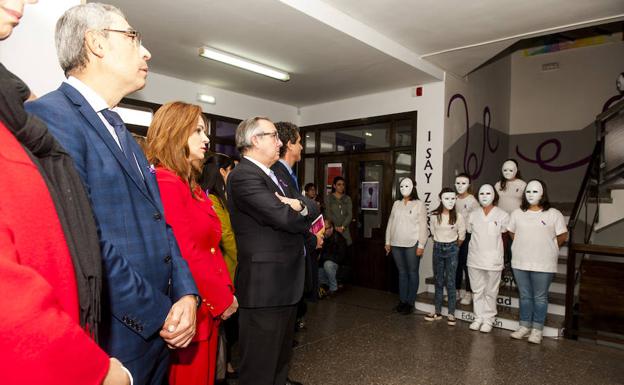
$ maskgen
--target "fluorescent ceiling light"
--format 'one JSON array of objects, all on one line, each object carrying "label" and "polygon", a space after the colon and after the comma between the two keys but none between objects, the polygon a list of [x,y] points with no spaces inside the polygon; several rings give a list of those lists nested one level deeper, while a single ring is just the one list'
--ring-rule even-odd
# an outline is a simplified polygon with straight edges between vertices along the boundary
[{"label": "fluorescent ceiling light", "polygon": [[261,74],[270,77],[283,81],[287,81],[290,79],[290,75],[286,72],[240,57],[209,47],[201,47],[199,52],[200,56],[228,64],[237,67]]},{"label": "fluorescent ceiling light", "polygon": [[198,101],[210,104],[214,104],[216,103],[216,99],[215,97],[210,95],[204,94],[199,93],[198,95],[197,93],[197,99]]},{"label": "fluorescent ceiling light", "polygon": [[132,108],[118,106],[112,110],[117,112],[122,119],[124,123],[129,124],[148,127],[151,123],[154,114],[150,111],[141,110]]}]

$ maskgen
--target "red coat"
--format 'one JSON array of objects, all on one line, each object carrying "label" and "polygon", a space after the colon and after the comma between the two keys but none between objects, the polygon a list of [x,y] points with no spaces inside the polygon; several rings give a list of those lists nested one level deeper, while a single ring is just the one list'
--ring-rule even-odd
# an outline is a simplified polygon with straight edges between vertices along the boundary
[{"label": "red coat", "polygon": [[20,144],[0,121],[0,303],[2,326],[0,333],[0,384],[100,384],[108,370],[109,358],[84,331],[79,325],[77,289],[72,261],[54,205],[42,176]]},{"label": "red coat", "polygon": [[[196,189],[196,194],[200,196],[201,200],[193,198],[189,185],[174,173],[169,170],[160,167],[155,171],[164,208],[166,222],[171,226],[182,255],[187,262],[202,298],[202,303],[197,312],[197,331],[193,341],[206,341],[210,347],[207,351],[208,357],[198,357],[197,351],[204,352],[204,350],[191,347],[174,352],[172,372],[181,372],[180,368],[174,368],[183,356],[185,367],[191,363],[207,370],[208,383],[212,384],[214,377],[214,366],[216,359],[216,343],[218,335],[219,317],[232,303],[234,289],[224,260],[219,247],[221,236],[221,227],[220,222],[212,207],[212,203],[200,189]],[[182,376],[171,379],[172,384],[176,382],[194,384]],[[192,352],[192,357],[184,356]]]}]

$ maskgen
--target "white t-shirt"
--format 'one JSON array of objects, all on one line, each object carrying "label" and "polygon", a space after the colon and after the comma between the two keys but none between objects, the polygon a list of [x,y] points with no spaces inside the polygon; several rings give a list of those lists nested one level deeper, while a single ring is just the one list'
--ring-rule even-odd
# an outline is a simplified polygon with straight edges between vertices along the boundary
[{"label": "white t-shirt", "polygon": [[520,208],[522,202],[522,198],[525,191],[526,186],[526,182],[520,179],[516,179],[511,181],[507,181],[504,192],[502,191],[500,185],[500,181],[496,182],[495,188],[499,196],[498,207],[504,210],[509,214],[510,214],[515,210]]},{"label": "white t-shirt", "polygon": [[502,271],[504,267],[504,250],[501,234],[507,231],[509,220],[509,215],[503,210],[494,206],[486,216],[483,209],[474,210],[470,214],[466,226],[471,235],[467,259],[467,266],[485,270]]},{"label": "white t-shirt", "polygon": [[551,208],[547,211],[515,210],[511,215],[508,230],[515,234],[512,246],[512,267],[523,270],[556,273],[559,251],[556,237],[567,232],[567,228],[564,217],[557,209]]},{"label": "white t-shirt", "polygon": [[[472,194],[468,194],[465,198],[460,198],[458,194],[455,206],[456,211],[463,217],[465,223],[467,224],[468,218],[471,212],[481,207],[480,206],[476,198]],[[468,228],[467,229],[468,232],[472,232]]]},{"label": "white t-shirt", "polygon": [[427,228],[427,213],[426,208],[423,202],[419,200],[411,200],[405,203],[402,199],[394,202],[386,230],[386,244],[399,247],[414,247],[418,242],[419,248],[424,248],[428,237]]},{"label": "white t-shirt", "polygon": [[466,229],[464,220],[461,215],[457,215],[456,222],[452,225],[449,224],[449,215],[443,214],[441,216],[441,223],[438,223],[438,216],[433,213],[430,217],[430,230],[432,234],[432,237],[436,242],[447,243],[453,242],[459,239],[463,241],[465,239]]}]

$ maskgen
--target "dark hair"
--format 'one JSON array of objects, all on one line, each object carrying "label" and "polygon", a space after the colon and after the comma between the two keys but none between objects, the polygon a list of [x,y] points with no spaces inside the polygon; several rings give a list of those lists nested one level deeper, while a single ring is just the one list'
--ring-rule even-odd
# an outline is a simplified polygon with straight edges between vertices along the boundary
[{"label": "dark hair", "polygon": [[492,205],[497,206],[499,199],[499,195],[496,190],[491,184],[487,183],[481,185],[479,190],[484,186],[488,185],[493,188],[494,194],[494,199],[492,203]]},{"label": "dark hair", "polygon": [[336,186],[337,182],[341,181],[345,182],[345,191],[346,189],[346,183],[345,179],[341,176],[335,176],[332,183],[332,187],[331,189],[332,193],[336,191],[335,188],[335,184]]},{"label": "dark hair", "polygon": [[315,188],[316,190],[316,187],[314,183],[307,183],[304,187],[304,191],[307,192],[312,188]]},{"label": "dark hair", "polygon": [[281,121],[274,124],[277,130],[279,138],[283,145],[279,148],[279,157],[283,158],[288,148],[287,145],[288,143],[295,144],[297,139],[300,135],[298,126],[290,122],[285,122]]},{"label": "dark hair", "polygon": [[[409,200],[419,200],[418,195],[416,187],[416,185],[412,179],[408,177],[404,177],[406,178],[401,178],[399,181],[399,187],[400,185],[400,184],[403,180],[408,179],[412,180],[413,184],[412,192],[411,192],[409,196]],[[402,196],[397,199],[397,200],[401,200],[402,198]]]},{"label": "dark hair", "polygon": [[[547,186],[542,180],[538,179],[533,179],[527,182],[527,187],[530,182],[535,181],[539,182],[543,189],[543,193],[542,197],[538,203],[538,205],[543,209],[541,210],[546,211],[551,208],[551,204],[550,204],[547,192]],[[525,192],[522,197],[521,210],[523,211],[527,211],[531,205],[529,203],[526,198],[526,186],[525,188]]]},{"label": "dark hair", "polygon": [[225,206],[226,199],[225,182],[219,170],[222,169],[234,168],[235,164],[233,159],[227,155],[219,153],[215,153],[206,159],[203,168],[200,180],[200,184],[203,190],[208,194],[214,194],[221,202]]},{"label": "dark hair", "polygon": [[466,173],[461,173],[457,175],[456,174],[455,179],[456,179],[460,177],[467,178],[469,182],[469,186],[467,190],[467,191],[469,194],[475,196],[474,191],[472,188],[472,178]]},{"label": "dark hair", "polygon": [[[444,187],[440,192],[438,196],[440,200],[440,202],[438,206],[432,213],[437,216],[438,224],[440,224],[442,219],[442,214],[444,210],[444,207],[442,203],[441,198],[444,193],[456,193],[455,190],[448,187]],[[453,209],[449,211],[449,224],[451,225],[455,224],[457,217],[456,207],[453,207]]]},{"label": "dark hair", "polygon": [[[504,176],[502,172],[502,167],[500,173],[500,178],[499,183],[500,181],[500,187],[501,191],[505,191],[507,182],[507,180]],[[508,161],[515,163],[517,170],[516,176],[514,176],[518,179],[522,179],[522,178],[518,164],[518,162],[513,158],[509,158],[504,161],[503,164]]]}]

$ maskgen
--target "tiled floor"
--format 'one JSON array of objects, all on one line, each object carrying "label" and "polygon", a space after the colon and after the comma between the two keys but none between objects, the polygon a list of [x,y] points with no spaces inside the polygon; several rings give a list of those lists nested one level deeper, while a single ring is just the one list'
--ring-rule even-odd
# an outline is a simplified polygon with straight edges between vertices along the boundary
[{"label": "tiled floor", "polygon": [[394,294],[360,288],[350,287],[335,297],[309,306],[306,329],[296,335],[301,344],[295,350],[290,377],[307,385],[355,384],[522,384],[624,384],[624,351],[575,341],[546,339],[540,346],[509,339],[509,332],[495,329],[490,335],[469,331],[467,323],[461,322],[451,328],[443,321],[431,323],[424,321],[422,313],[404,317],[391,311],[397,300]]}]

